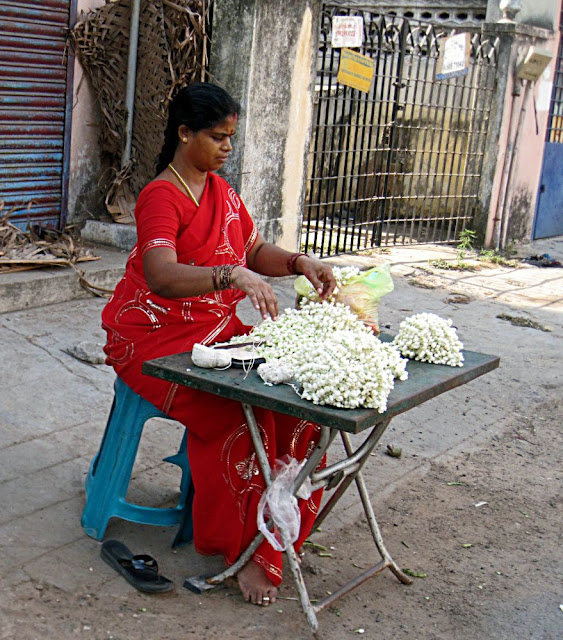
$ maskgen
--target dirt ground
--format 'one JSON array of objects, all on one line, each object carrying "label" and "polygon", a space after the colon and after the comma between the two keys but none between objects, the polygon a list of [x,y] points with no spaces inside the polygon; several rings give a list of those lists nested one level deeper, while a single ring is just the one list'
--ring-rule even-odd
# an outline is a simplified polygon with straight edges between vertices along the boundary
[{"label": "dirt ground", "polygon": [[[533,308],[513,302],[511,311],[505,304],[497,307],[488,292],[485,304],[473,307],[458,299],[458,324],[469,333],[469,346],[482,343],[484,352],[498,352],[508,365],[497,387],[476,386],[478,393],[488,393],[487,402],[492,412],[488,429],[469,445],[456,446],[401,475],[416,457],[417,443],[397,431],[386,434],[371,460],[398,480],[373,500],[385,542],[398,564],[417,574],[411,587],[403,585],[387,570],[319,614],[319,637],[328,640],[347,638],[437,640],[558,640],[563,638],[563,570],[561,505],[563,468],[561,442],[563,403],[559,373],[552,370],[547,384],[542,384],[542,367],[556,367],[561,355],[561,317],[542,304]],[[162,572],[175,580],[177,591],[163,596],[147,596],[135,591],[98,559],[94,541],[89,541],[91,572],[107,572],[107,589],[62,590],[47,581],[25,580],[0,595],[0,638],[7,640],[87,638],[94,640],[216,640],[280,640],[312,637],[290,581],[283,584],[278,601],[266,609],[244,603],[235,588],[221,587],[200,597],[182,588],[182,577],[198,572],[203,565],[191,547],[168,553],[161,564]],[[302,566],[311,598],[322,597],[379,560],[364,517],[340,517],[312,536],[312,541],[327,548],[320,556],[313,546],[308,546]],[[478,296],[468,283],[449,283],[450,274],[422,274],[412,265],[405,267],[405,285],[393,302],[396,316],[404,316],[408,305],[421,309],[416,296],[432,296],[436,307],[452,295]],[[435,404],[436,420],[447,427],[438,437],[446,438],[450,413],[471,418],[471,402],[478,403],[473,415],[487,414],[476,397],[458,395],[454,404]],[[556,332],[549,334],[529,326],[517,326],[495,319],[505,311],[542,323],[557,318]],[[389,458],[383,450],[396,437],[403,448],[402,458]],[[505,274],[516,290],[521,285],[524,271]],[[392,313],[384,310],[393,327],[396,323]],[[476,333],[470,335],[471,313]],[[111,530],[117,538],[122,529]]]},{"label": "dirt ground", "polygon": [[[378,506],[380,524],[389,549],[401,565],[427,577],[415,578],[413,586],[403,586],[388,571],[368,582],[320,614],[320,637],[333,640],[360,635],[366,638],[409,638],[421,640],[499,639],[558,640],[563,636],[561,526],[561,448],[556,445],[563,420],[563,400],[546,405],[532,420],[515,423],[476,451],[431,464],[425,476],[395,491]],[[119,598],[98,593],[65,593],[54,588],[26,584],[15,590],[1,608],[11,622],[0,631],[0,637],[17,639],[65,638],[175,640],[183,638],[220,639],[278,639],[311,637],[297,601],[282,599],[266,610],[245,603],[234,589],[222,588],[200,597],[180,588],[173,595],[146,596],[129,589]],[[373,544],[364,519],[336,535],[314,534],[312,540],[329,548],[331,556],[319,556],[309,550],[304,559],[305,576],[311,595],[324,596],[333,580],[356,575],[373,555]],[[281,590],[281,597],[296,597],[289,584]]]}]

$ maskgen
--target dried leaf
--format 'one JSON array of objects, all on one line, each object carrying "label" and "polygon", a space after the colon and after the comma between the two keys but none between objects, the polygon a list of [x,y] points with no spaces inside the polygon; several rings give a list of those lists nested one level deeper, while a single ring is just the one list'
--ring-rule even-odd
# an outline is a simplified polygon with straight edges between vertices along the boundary
[{"label": "dried leaf", "polygon": [[[0,216],[0,267],[1,271],[18,270],[25,268],[52,266],[65,266],[74,264],[81,261],[97,260],[100,258],[93,255],[91,251],[81,246],[77,238],[73,237],[73,228],[71,227],[62,231],[36,226],[31,227],[28,231],[24,231],[9,222],[9,217],[18,209],[14,207]],[[0,201],[0,215],[5,207],[4,201]]]},{"label": "dried leaf", "polygon": [[312,548],[313,550],[328,551],[327,547],[321,544],[313,542],[309,540],[306,540],[303,544],[303,546],[307,546]]},{"label": "dried leaf", "polygon": [[391,457],[400,458],[402,454],[402,448],[391,444],[388,444],[386,448],[385,453]]},{"label": "dried leaf", "polygon": [[403,568],[402,570],[406,575],[417,578],[426,578],[427,574],[423,572],[416,572],[412,570],[407,568]]}]

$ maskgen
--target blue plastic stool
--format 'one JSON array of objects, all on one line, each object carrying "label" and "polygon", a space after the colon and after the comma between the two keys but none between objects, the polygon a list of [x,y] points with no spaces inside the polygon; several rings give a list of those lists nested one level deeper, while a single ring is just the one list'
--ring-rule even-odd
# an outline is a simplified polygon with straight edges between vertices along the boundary
[{"label": "blue plastic stool", "polygon": [[187,430],[185,432],[178,452],[164,460],[180,467],[182,471],[179,503],[174,507],[168,508],[146,507],[126,502],[126,496],[144,424],[151,418],[170,418],[127,386],[118,376],[114,384],[115,395],[99,451],[92,461],[85,484],[86,500],[81,522],[86,534],[98,540],[103,538],[110,518],[117,517],[131,522],[161,526],[180,525],[173,547],[191,541],[193,534],[191,511],[193,496],[193,488],[187,454]]}]

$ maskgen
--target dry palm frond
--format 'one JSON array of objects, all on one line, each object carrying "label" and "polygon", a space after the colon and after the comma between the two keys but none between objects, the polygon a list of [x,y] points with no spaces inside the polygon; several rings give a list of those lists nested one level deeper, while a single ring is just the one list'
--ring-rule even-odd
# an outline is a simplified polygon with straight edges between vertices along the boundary
[{"label": "dry palm frond", "polygon": [[11,271],[50,266],[65,266],[84,261],[99,260],[89,249],[82,247],[78,238],[71,228],[61,231],[36,226],[27,231],[21,229],[9,221],[10,216],[14,213],[15,207],[4,213],[5,206],[4,202],[0,200],[0,272]]},{"label": "dry palm frond", "polygon": [[122,162],[127,116],[125,105],[131,11],[131,0],[106,0],[105,4],[83,15],[69,34],[81,63],[96,93],[102,116],[99,141],[102,152],[109,160],[115,180],[109,187],[106,199],[109,212],[117,222],[134,222],[131,214],[136,197],[142,188],[154,177],[157,157],[163,142],[168,103],[179,88],[204,77],[207,64],[208,28],[211,0],[146,0],[141,3],[131,156],[131,165],[124,180]]}]

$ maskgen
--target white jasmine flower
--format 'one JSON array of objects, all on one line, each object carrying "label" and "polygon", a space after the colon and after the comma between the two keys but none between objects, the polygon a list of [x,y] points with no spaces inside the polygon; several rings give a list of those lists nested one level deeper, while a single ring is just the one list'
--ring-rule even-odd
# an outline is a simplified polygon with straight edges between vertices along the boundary
[{"label": "white jasmine flower", "polygon": [[360,407],[375,408],[382,412],[386,411],[388,395],[393,388],[395,378],[407,379],[406,361],[392,344],[381,342],[372,330],[363,323],[350,308],[340,303],[325,303],[305,303],[300,310],[286,309],[276,322],[267,319],[247,336],[235,337],[232,342],[248,341],[249,337],[256,342],[258,355],[269,361],[275,359],[286,363],[294,370],[294,380],[300,385],[302,397],[316,404],[330,405],[342,408],[353,408]]},{"label": "white jasmine flower", "polygon": [[426,313],[421,313],[409,317],[400,323],[399,331],[392,343],[400,352],[406,358],[437,364],[442,364],[452,366],[463,366],[463,345],[458,338],[456,330],[452,325],[452,320],[442,318],[436,314]]}]

